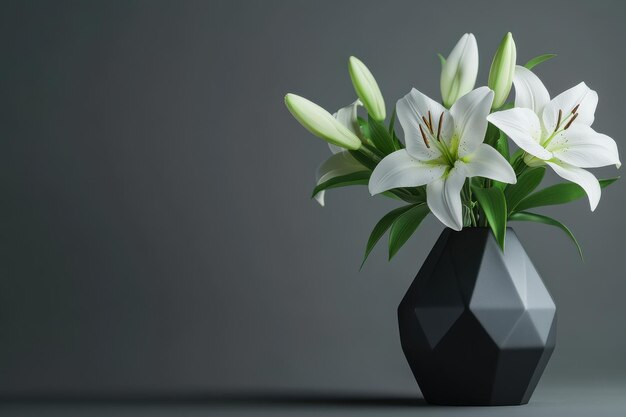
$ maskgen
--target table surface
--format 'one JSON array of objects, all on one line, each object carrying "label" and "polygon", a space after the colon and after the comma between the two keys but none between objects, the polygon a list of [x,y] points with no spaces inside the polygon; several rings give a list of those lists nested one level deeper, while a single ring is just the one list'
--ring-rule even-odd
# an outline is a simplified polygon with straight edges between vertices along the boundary
[{"label": "table surface", "polygon": [[0,415],[13,417],[26,416],[83,416],[279,416],[382,416],[503,416],[562,416],[575,417],[626,416],[626,382],[622,381],[601,383],[596,381],[571,383],[567,382],[544,384],[539,386],[529,404],[515,407],[451,407],[429,406],[420,398],[406,394],[356,393],[329,393],[310,391],[290,391],[234,392],[223,394],[190,395],[171,397],[134,397],[51,400],[5,400],[0,406]]}]

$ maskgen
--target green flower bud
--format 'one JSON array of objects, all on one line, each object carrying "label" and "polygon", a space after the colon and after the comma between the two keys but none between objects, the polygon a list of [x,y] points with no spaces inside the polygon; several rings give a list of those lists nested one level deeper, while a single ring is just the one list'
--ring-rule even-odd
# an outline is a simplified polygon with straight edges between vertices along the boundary
[{"label": "green flower bud", "polygon": [[360,139],[352,132],[343,125],[334,117],[324,109],[316,104],[300,96],[290,93],[285,96],[285,105],[294,117],[303,126],[312,133],[330,143],[347,149],[354,150],[359,149],[361,145]]},{"label": "green flower bud", "polygon": [[349,73],[355,90],[357,95],[360,99],[370,115],[377,121],[382,121],[386,118],[385,103],[378,85],[369,69],[357,58],[353,56],[349,60]]},{"label": "green flower bud", "polygon": [[509,31],[505,36],[500,44],[492,62],[488,81],[488,85],[495,93],[492,109],[500,108],[505,102],[509,94],[512,84],[515,71],[516,61],[516,47],[511,33]]},{"label": "green flower bud", "polygon": [[461,97],[471,91],[474,87],[478,73],[479,59],[477,43],[474,35],[470,33],[465,33],[457,43],[446,60],[442,60],[442,68],[440,82],[441,92],[444,105],[449,108]]}]

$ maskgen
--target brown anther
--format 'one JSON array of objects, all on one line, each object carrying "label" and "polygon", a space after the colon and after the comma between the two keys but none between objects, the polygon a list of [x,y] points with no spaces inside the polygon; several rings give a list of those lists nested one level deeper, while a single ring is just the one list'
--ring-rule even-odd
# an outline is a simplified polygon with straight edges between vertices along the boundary
[{"label": "brown anther", "polygon": [[560,125],[562,117],[562,111],[560,108],[559,111],[556,125],[554,131],[555,132],[557,131]]},{"label": "brown anther", "polygon": [[577,117],[578,115],[578,113],[575,113],[571,120],[568,122],[564,128],[564,130],[568,129]]},{"label": "brown anther", "polygon": [[431,130],[429,125],[428,122],[428,121],[425,116],[422,116],[422,120],[424,123],[424,124],[429,131]]},{"label": "brown anther", "polygon": [[427,138],[422,128],[422,126],[423,125],[419,124],[419,127],[422,137],[427,148],[430,148],[428,139]]},{"label": "brown anther", "polygon": [[442,112],[439,119],[437,132],[436,139],[439,140],[440,140],[440,135],[442,128],[444,112]]},{"label": "brown anther", "polygon": [[429,109],[428,114],[429,128],[431,132],[432,134],[433,132],[433,126],[431,114],[430,110]]},{"label": "brown anther", "polygon": [[433,133],[432,125],[430,124],[428,119],[427,119],[423,116],[422,115],[422,119],[426,127],[431,134]]},{"label": "brown anther", "polygon": [[573,109],[571,113],[572,114],[576,114],[578,109],[580,105],[581,104],[577,104]]}]

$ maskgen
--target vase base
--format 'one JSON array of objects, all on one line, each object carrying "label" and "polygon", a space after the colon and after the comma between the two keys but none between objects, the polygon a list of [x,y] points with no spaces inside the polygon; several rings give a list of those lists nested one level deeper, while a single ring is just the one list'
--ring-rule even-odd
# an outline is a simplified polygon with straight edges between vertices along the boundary
[{"label": "vase base", "polygon": [[528,400],[524,401],[501,401],[503,402],[495,401],[478,401],[462,399],[458,400],[452,399],[448,399],[436,400],[425,398],[426,403],[430,405],[437,406],[479,407],[494,407],[515,406],[519,406],[528,404]]}]

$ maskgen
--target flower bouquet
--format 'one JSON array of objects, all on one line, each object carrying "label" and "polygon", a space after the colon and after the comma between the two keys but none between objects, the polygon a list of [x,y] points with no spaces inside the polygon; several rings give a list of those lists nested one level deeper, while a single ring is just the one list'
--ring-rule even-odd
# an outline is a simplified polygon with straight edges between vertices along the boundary
[{"label": "flower bouquet", "polygon": [[[430,212],[446,226],[398,309],[402,347],[426,400],[432,403],[455,404],[521,404],[528,401],[554,347],[556,319],[554,303],[514,233],[506,224],[515,221],[530,221],[558,227],[575,243],[582,258],[582,252],[572,232],[559,221],[535,212],[537,207],[562,204],[587,196],[592,212],[599,203],[602,188],[612,184],[617,178],[599,180],[586,169],[620,164],[616,141],[592,128],[599,95],[583,82],[552,98],[533,69],[556,55],[539,55],[522,66],[517,65],[516,46],[510,33],[503,38],[492,60],[487,86],[475,88],[479,61],[477,44],[473,34],[464,34],[446,59],[441,54],[441,102],[433,100],[414,88],[397,102],[387,124],[385,103],[377,82],[366,66],[356,57],[349,58],[349,72],[358,100],[332,114],[303,97],[287,93],[284,103],[295,118],[312,133],[328,142],[332,154],[318,169],[313,196],[324,206],[325,190],[365,183],[372,195],[379,194],[406,203],[386,214],[375,226],[367,242],[363,263],[382,236],[389,230],[389,260],[394,256]],[[549,168],[565,181],[536,191]],[[507,100],[513,86],[515,91],[515,101]],[[358,114],[362,107],[367,114],[362,117]],[[397,119],[403,134],[399,137]]]},{"label": "flower bouquet", "polygon": [[[583,82],[551,99],[547,89],[531,69],[556,55],[546,54],[532,59],[523,66],[516,65],[516,46],[510,33],[505,36],[492,62],[487,86],[474,89],[478,70],[478,48],[473,34],[464,34],[446,60],[441,54],[441,104],[414,89],[397,102],[388,125],[383,124],[386,117],[385,103],[376,81],[366,66],[354,56],[349,59],[349,71],[358,99],[333,115],[307,99],[293,94],[286,94],[285,102],[292,115],[313,134],[327,141],[333,155],[318,168],[316,185],[313,195],[323,207],[325,190],[352,185],[367,184],[371,195],[380,194],[409,203],[387,214],[375,227],[367,244],[365,258],[389,228],[389,256],[390,260],[417,228],[423,219],[431,212],[447,227],[456,230],[466,227],[489,226],[501,247],[504,247],[507,221],[532,221],[559,227],[579,246],[570,230],[557,220],[529,211],[538,207],[566,203],[587,195],[592,212],[599,203],[602,188],[614,182],[617,178],[598,180],[586,169],[620,164],[615,140],[591,128],[599,96]],[[535,191],[543,179],[547,166],[568,182]],[[404,142],[396,135],[396,116],[404,133]],[[506,101],[513,84],[515,88],[515,102]],[[367,119],[357,116],[361,106],[367,111]],[[510,154],[510,140],[520,149]]]}]

